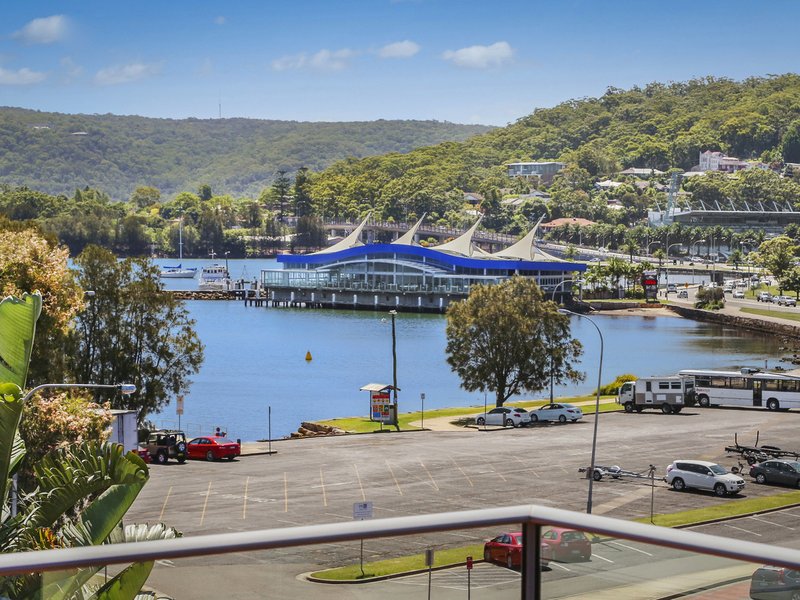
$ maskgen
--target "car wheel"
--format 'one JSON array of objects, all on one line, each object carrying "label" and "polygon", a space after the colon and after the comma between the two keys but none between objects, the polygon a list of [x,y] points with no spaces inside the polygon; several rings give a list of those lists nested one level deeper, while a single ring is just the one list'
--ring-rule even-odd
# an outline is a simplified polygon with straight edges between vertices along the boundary
[{"label": "car wheel", "polygon": [[596,469],[595,469],[592,476],[594,480],[595,481],[599,481],[602,479],[603,475],[601,471]]},{"label": "car wheel", "polygon": [[227,458],[229,461],[233,461],[235,457],[236,456],[230,455],[232,456],[228,456]]},{"label": "car wheel", "polygon": [[162,451],[161,451],[157,453],[156,458],[156,462],[160,464],[165,464],[168,462],[168,458],[166,452]]},{"label": "car wheel", "polygon": [[210,449],[206,454],[206,460],[212,462],[216,459],[215,458],[213,453]]},{"label": "car wheel", "polygon": [[672,407],[670,404],[665,403],[661,405],[661,409],[663,414],[670,414],[673,412]]},{"label": "car wheel", "polygon": [[708,408],[710,405],[710,401],[708,396],[704,395],[700,395],[698,398],[698,402],[700,406],[704,408]]},{"label": "car wheel", "polygon": [[509,418],[509,419],[506,420],[505,425],[505,426],[510,427],[514,427],[515,425],[514,420]]},{"label": "car wheel", "polygon": [[485,423],[485,419],[481,417],[480,417],[476,419],[476,424],[479,425],[484,425]]},{"label": "car wheel", "polygon": [[512,569],[514,568],[513,565],[512,555],[509,553],[507,556],[506,564],[508,569]]},{"label": "car wheel", "polygon": [[672,483],[672,486],[674,490],[679,491],[684,491],[686,488],[684,480],[680,478],[675,478]]},{"label": "car wheel", "polygon": [[629,401],[624,404],[624,409],[626,413],[632,413],[634,410],[634,405],[633,403]]},{"label": "car wheel", "polygon": [[719,483],[714,486],[714,493],[719,497],[723,497],[727,495],[727,491],[725,485],[721,483]]},{"label": "car wheel", "polygon": [[793,591],[791,594],[791,600],[800,600],[800,591]]},{"label": "car wheel", "polygon": [[184,456],[182,457],[177,458],[177,460],[179,464],[184,464],[186,461],[186,457]]},{"label": "car wheel", "polygon": [[774,411],[778,410],[780,406],[778,400],[773,398],[768,400],[766,406],[768,410]]},{"label": "car wheel", "polygon": [[765,484],[766,482],[766,478],[764,474],[762,473],[758,473],[755,478],[757,483],[761,484]]},{"label": "car wheel", "polygon": [[567,419],[565,415],[559,415],[559,417],[558,419],[561,424],[566,423]]},{"label": "car wheel", "polygon": [[532,414],[531,417],[531,424],[538,422],[538,416],[534,414]]},{"label": "car wheel", "polygon": [[489,550],[490,549],[485,548],[484,551],[484,561],[489,562],[491,562],[491,554]]}]

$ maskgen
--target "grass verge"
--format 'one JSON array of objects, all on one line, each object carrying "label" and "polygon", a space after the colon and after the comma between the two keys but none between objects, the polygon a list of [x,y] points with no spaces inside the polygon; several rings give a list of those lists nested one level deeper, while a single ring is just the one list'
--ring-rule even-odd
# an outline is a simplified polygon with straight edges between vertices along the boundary
[{"label": "grass verge", "polygon": [[[764,498],[741,499],[733,500],[711,507],[678,512],[669,514],[654,514],[653,524],[665,527],[683,527],[701,523],[777,509],[800,503],[800,491],[791,491]],[[425,568],[424,554],[420,554],[364,564],[364,577],[358,564],[316,572],[311,575],[318,579],[335,581],[364,579],[404,573]],[[454,565],[465,562],[467,556],[471,556],[476,560],[482,559],[483,544],[477,544],[435,552],[434,567]],[[650,519],[646,517],[635,519],[636,522],[651,523]]]},{"label": "grass verge", "polygon": [[769,316],[787,320],[800,321],[800,314],[784,311],[773,311],[766,309],[751,308],[743,307],[740,312],[764,316]]},{"label": "grass verge", "polygon": [[[762,498],[750,498],[734,500],[710,507],[666,514],[660,514],[654,515],[653,524],[666,527],[682,527],[725,518],[730,518],[770,510],[777,509],[800,503],[800,491],[793,491]],[[650,518],[639,518],[636,522],[650,523]]]},{"label": "grass verge", "polygon": [[[396,431],[393,427],[388,426],[372,421],[366,417],[344,417],[316,422],[320,424],[336,427],[352,433],[371,433],[383,430]],[[426,420],[447,417],[452,417],[455,422],[461,417],[472,416],[483,411],[483,406],[472,406],[468,407],[461,407],[426,410],[424,414]],[[413,431],[420,430],[419,426],[410,424],[421,420],[422,413],[418,411],[403,413],[398,416],[400,431]],[[620,406],[614,402],[614,396],[601,397],[601,412],[607,412],[620,410]],[[511,406],[518,406],[528,409],[544,405],[550,401],[546,400],[533,400],[507,404]],[[595,400],[595,396],[580,396],[576,397],[558,398],[557,401],[566,403],[591,402]],[[593,414],[596,410],[592,404],[581,406],[582,411],[586,414]],[[487,409],[494,408],[490,404]]]}]

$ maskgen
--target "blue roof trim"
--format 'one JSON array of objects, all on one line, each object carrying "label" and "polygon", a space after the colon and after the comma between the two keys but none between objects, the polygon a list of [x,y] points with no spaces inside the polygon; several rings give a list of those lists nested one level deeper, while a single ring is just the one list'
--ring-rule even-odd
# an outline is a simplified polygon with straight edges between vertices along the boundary
[{"label": "blue roof trim", "polygon": [[334,263],[340,260],[362,256],[366,257],[378,253],[388,253],[411,257],[428,257],[457,267],[481,269],[557,271],[561,272],[570,271],[584,272],[587,268],[587,264],[574,262],[522,261],[499,259],[480,259],[458,256],[419,246],[388,244],[368,244],[327,254],[303,255],[282,254],[277,256],[277,262],[289,265],[309,265],[322,266]]}]

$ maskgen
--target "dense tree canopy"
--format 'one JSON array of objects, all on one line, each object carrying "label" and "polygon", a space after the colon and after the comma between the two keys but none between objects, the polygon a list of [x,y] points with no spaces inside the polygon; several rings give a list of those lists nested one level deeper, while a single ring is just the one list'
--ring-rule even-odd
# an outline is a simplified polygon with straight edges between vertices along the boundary
[{"label": "dense tree canopy", "polygon": [[582,380],[582,374],[575,370],[573,362],[582,354],[582,346],[577,340],[570,338],[570,317],[558,313],[556,304],[545,300],[540,289],[531,278],[514,277],[499,284],[473,287],[467,300],[450,304],[447,313],[447,361],[461,379],[463,388],[469,391],[487,391],[495,393],[496,406],[502,406],[511,396],[524,392],[538,392],[550,383],[551,375],[556,384]]}]

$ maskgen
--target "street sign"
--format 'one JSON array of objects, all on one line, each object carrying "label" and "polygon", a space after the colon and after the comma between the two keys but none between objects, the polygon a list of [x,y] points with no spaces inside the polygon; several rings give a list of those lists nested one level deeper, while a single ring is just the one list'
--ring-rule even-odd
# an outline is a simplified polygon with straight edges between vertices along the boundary
[{"label": "street sign", "polygon": [[373,502],[369,501],[370,502],[357,502],[353,504],[353,520],[365,520],[373,518]]},{"label": "street sign", "polygon": [[182,396],[178,396],[177,398],[176,409],[176,413],[178,416],[183,415],[184,411],[184,397]]},{"label": "street sign", "polygon": [[430,567],[434,566],[434,550],[432,549],[427,549],[425,552],[425,566]]},{"label": "street sign", "polygon": [[466,566],[468,570],[472,570],[473,568],[473,557],[471,556],[467,556],[466,559]]}]

